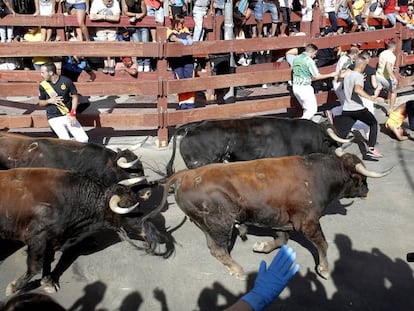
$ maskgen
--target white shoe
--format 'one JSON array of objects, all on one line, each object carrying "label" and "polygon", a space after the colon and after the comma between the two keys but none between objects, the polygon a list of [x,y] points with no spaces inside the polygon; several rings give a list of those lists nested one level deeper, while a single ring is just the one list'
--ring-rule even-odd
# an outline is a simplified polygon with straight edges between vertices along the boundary
[{"label": "white shoe", "polygon": [[143,72],[144,70],[144,66],[140,65],[138,67],[138,72]]},{"label": "white shoe", "polygon": [[238,61],[238,64],[244,66],[246,66],[246,59],[244,57],[240,57]]},{"label": "white shoe", "polygon": [[263,84],[262,87],[263,89],[267,89],[268,87],[268,85],[267,84]]},{"label": "white shoe", "polygon": [[144,72],[150,72],[150,66],[149,65],[145,65],[144,68]]}]

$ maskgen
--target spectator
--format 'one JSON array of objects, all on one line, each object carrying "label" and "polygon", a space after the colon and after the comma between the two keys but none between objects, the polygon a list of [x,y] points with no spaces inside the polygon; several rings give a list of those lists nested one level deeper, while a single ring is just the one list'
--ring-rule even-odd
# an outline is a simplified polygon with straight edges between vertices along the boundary
[{"label": "spectator", "polygon": [[[14,37],[13,30],[13,26],[0,26],[0,41],[1,43],[8,42],[12,42]],[[3,2],[3,6],[1,8],[0,17],[5,16],[3,15],[13,14],[15,17],[15,12],[13,7],[13,3],[8,0],[0,0]]]},{"label": "spectator", "polygon": [[[38,42],[42,41],[42,34],[39,26],[32,26],[28,28],[26,33],[24,34],[23,41],[28,42]],[[42,65],[52,60],[52,58],[50,57],[40,56],[36,56],[32,58],[32,63],[35,70],[39,71],[41,66]]]},{"label": "spectator", "polygon": [[338,5],[337,3],[336,13],[337,17],[345,21],[347,25],[347,32],[353,32],[355,31],[357,26],[357,22],[355,18],[352,6],[352,0],[339,0]]},{"label": "spectator", "polygon": [[[315,3],[315,0],[300,0],[301,5],[302,21],[303,22],[311,22],[313,18],[313,7]],[[319,2],[319,0],[318,0],[318,4]],[[320,6],[321,8],[321,5]]]},{"label": "spectator", "polygon": [[[405,13],[400,13],[400,17],[402,21],[402,22],[408,29],[413,30],[414,28],[414,4],[410,3],[407,7]],[[408,39],[404,39],[402,43],[402,47],[403,51],[407,54],[411,54],[412,52],[411,45],[412,47],[412,40],[413,39],[409,38]]]},{"label": "spectator", "polygon": [[187,11],[187,5],[185,0],[169,0],[168,3],[169,14],[169,18],[172,20],[174,16],[179,15],[185,16],[185,14]]},{"label": "spectator", "polygon": [[279,20],[278,18],[279,14],[276,4],[276,0],[260,0],[256,2],[256,5],[254,9],[254,13],[257,24],[257,28],[258,36],[259,38],[263,37],[264,34],[263,29],[263,14],[270,11],[272,24],[270,33],[267,36],[272,37],[276,36],[276,33]]},{"label": "spectator", "polygon": [[301,118],[306,119],[312,119],[315,114],[316,114],[318,105],[314,92],[314,90],[311,84],[312,79],[317,80],[327,79],[336,75],[336,72],[325,74],[320,74],[318,69],[313,59],[316,55],[318,48],[313,44],[308,44],[303,53],[294,58],[293,63],[292,76],[293,74],[293,85],[292,90],[299,103],[303,109],[303,114]]},{"label": "spectator", "polygon": [[50,126],[59,138],[69,140],[71,134],[75,140],[82,142],[88,142],[88,137],[76,118],[76,111],[79,102],[79,98],[76,87],[70,79],[66,77],[57,75],[55,63],[49,62],[42,65],[40,71],[44,80],[40,83],[39,90],[39,106],[46,107],[47,117]]},{"label": "spectator", "polygon": [[401,141],[408,140],[409,136],[406,132],[403,126],[404,120],[408,117],[410,129],[414,130],[414,101],[408,101],[410,102],[400,104],[396,109],[391,112],[386,122],[386,128],[393,132],[397,139]]},{"label": "spectator", "polygon": [[[119,22],[121,13],[120,6],[118,0],[93,0],[90,11],[90,21],[98,21]],[[113,28],[96,28],[96,39],[99,41],[115,41],[117,36],[117,31]],[[115,58],[108,57],[104,61],[104,67],[102,72],[106,74],[108,73],[114,76],[115,70]]]},{"label": "spectator", "polygon": [[282,22],[280,28],[280,36],[285,37],[289,35],[290,16],[293,3],[292,5],[292,0],[279,0],[279,7],[281,12],[282,18]]},{"label": "spectator", "polygon": [[76,15],[76,17],[79,27],[75,29],[76,35],[76,39],[79,41],[90,41],[89,31],[85,23],[86,16],[90,11],[90,0],[66,0],[66,10],[72,15]]},{"label": "spectator", "polygon": [[388,98],[390,107],[390,111],[392,111],[395,105],[397,96],[397,89],[398,81],[396,76],[394,73],[394,68],[396,60],[395,49],[396,51],[396,42],[391,40],[386,45],[386,50],[382,51],[379,55],[378,59],[377,74],[377,79],[379,84],[379,88],[377,89],[376,94],[378,95],[382,87],[388,91]]},{"label": "spectator", "polygon": [[137,77],[138,73],[137,66],[135,62],[133,62],[132,58],[128,56],[129,57],[122,57],[121,62],[117,62],[115,67],[115,71],[123,74],[126,73],[133,77]]},{"label": "spectator", "polygon": [[353,12],[358,25],[358,29],[366,31],[370,29],[364,17],[364,13],[369,6],[370,2],[370,0],[357,0],[355,1],[354,1],[352,6],[353,8]]},{"label": "spectator", "polygon": [[396,23],[396,0],[387,0],[383,1],[383,11],[385,16],[388,20],[390,24],[391,27],[394,27]]},{"label": "spectator", "polygon": [[[147,15],[149,16],[153,16],[157,25],[162,26],[164,25],[164,13],[163,4],[162,0],[145,0],[145,2],[147,9]],[[157,42],[158,38],[157,37],[156,28],[151,28],[150,30],[151,34],[152,42]]]},{"label": "spectator", "polygon": [[[174,17],[171,27],[167,31],[167,37],[168,41],[173,42],[179,42],[185,45],[192,45],[192,37],[190,32],[188,28],[184,26],[184,17],[179,15]],[[174,73],[174,78],[177,79],[194,78],[194,61],[192,55],[186,55],[181,57],[174,57],[169,59],[169,63]],[[179,103],[180,109],[190,109],[195,108],[195,96],[194,92],[185,92],[187,93],[178,94],[179,99]]]},{"label": "spectator", "polygon": [[0,70],[12,70],[21,69],[22,65],[18,58],[10,57],[0,57]]},{"label": "spectator", "polygon": [[224,7],[225,1],[223,0],[212,0],[212,5],[214,10],[214,14],[217,16],[224,15]]},{"label": "spectator", "polygon": [[213,10],[212,3],[210,0],[195,0],[194,2],[193,11],[192,9],[194,22],[193,39],[195,41],[203,41],[205,35],[203,27],[203,23],[204,17],[208,14],[212,15],[213,14]]},{"label": "spectator", "polygon": [[371,3],[369,7],[368,17],[371,18],[375,18],[385,20],[386,18],[383,11],[383,1],[381,0],[371,0]]},{"label": "spectator", "polygon": [[[35,0],[35,4],[36,10],[33,16],[51,16],[55,14],[55,0]],[[42,37],[41,41],[51,41],[52,33],[52,28],[48,27],[43,27],[42,25],[41,30]]]},{"label": "spectator", "polygon": [[327,36],[327,34],[331,35],[336,33],[338,25],[336,11],[336,5],[337,1],[335,0],[321,0],[323,1],[323,5],[321,8],[322,11],[329,20],[330,24],[330,26],[325,29],[325,33]]},{"label": "spectator", "polygon": [[[147,14],[147,7],[144,0],[121,0],[122,10],[123,15],[130,17],[130,22],[133,24],[142,20]],[[137,42],[150,42],[150,32],[148,27],[135,27],[132,36],[132,41]],[[138,72],[149,72],[151,69],[151,62],[150,58],[137,58],[138,68]]]},{"label": "spectator", "polygon": [[62,65],[62,75],[67,77],[71,80],[75,82],[77,81],[80,75],[84,70],[89,76],[89,80],[87,80],[87,82],[91,82],[95,80],[96,76],[92,69],[90,67],[88,63],[86,58],[77,56],[70,56],[63,58]]},{"label": "spectator", "polygon": [[379,97],[371,96],[364,91],[364,79],[363,72],[368,61],[362,56],[358,56],[355,62],[355,69],[344,76],[344,83],[343,81],[344,88],[345,100],[343,110],[341,115],[336,117],[334,121],[334,124],[337,130],[338,136],[345,138],[348,134],[355,122],[359,120],[366,124],[370,127],[368,142],[368,150],[365,155],[369,158],[380,158],[384,156],[374,147],[377,141],[378,125],[374,115],[363,105],[362,96],[374,102],[382,102],[385,100]]}]

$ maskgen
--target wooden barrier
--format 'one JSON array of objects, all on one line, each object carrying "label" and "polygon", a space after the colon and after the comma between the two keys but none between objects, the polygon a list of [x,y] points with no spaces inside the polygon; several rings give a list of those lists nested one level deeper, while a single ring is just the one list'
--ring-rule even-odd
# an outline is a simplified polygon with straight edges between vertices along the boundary
[{"label": "wooden barrier", "polygon": [[[95,82],[86,82],[86,77],[82,75],[76,85],[81,95],[121,95],[125,94],[152,95],[157,96],[157,103],[151,111],[124,109],[125,112],[87,115],[83,113],[78,115],[82,125],[139,128],[143,127],[157,129],[160,144],[165,145],[168,140],[168,127],[184,123],[208,119],[239,116],[253,113],[265,114],[276,109],[288,109],[298,104],[288,93],[281,97],[263,99],[223,105],[212,105],[187,111],[179,111],[169,107],[168,95],[189,91],[202,91],[234,86],[260,85],[264,83],[283,82],[289,80],[291,72],[287,63],[279,63],[273,62],[242,67],[237,67],[235,74],[212,76],[210,70],[193,79],[174,80],[172,73],[168,69],[167,58],[185,55],[195,55],[208,57],[209,54],[254,52],[262,50],[284,50],[295,47],[302,47],[311,42],[322,48],[340,46],[346,49],[353,43],[360,43],[362,49],[378,49],[384,46],[384,40],[392,38],[398,42],[397,67],[414,64],[414,56],[403,54],[401,50],[402,40],[413,36],[413,32],[398,24],[393,28],[378,29],[372,32],[358,32],[329,37],[320,37],[320,31],[327,23],[316,8],[314,15],[314,22],[301,23],[301,30],[307,30],[304,36],[260,38],[240,40],[219,40],[223,20],[222,16],[205,18],[204,25],[207,29],[208,41],[196,42],[191,46],[184,46],[178,43],[167,43],[165,36],[167,27],[157,27],[158,39],[157,43],[115,42],[70,42],[66,41],[37,43],[17,42],[0,44],[0,57],[62,56],[69,55],[81,55],[87,57],[100,57],[129,55],[139,57],[149,57],[157,59],[157,71],[147,73],[139,73],[138,78],[116,75],[112,77],[98,72]],[[16,70],[18,71],[0,71],[0,96],[36,96],[41,78],[39,73],[34,71]],[[59,28],[63,31],[64,27],[77,25],[75,17],[57,14],[51,17],[21,15],[3,17],[0,21],[0,25],[41,25]],[[15,116],[7,115],[0,115],[0,127],[16,128],[27,127],[47,127],[44,111],[29,109],[27,113]],[[131,25],[127,17],[122,17],[119,24],[90,22],[88,19],[86,23],[89,27],[105,26],[140,27],[156,27],[153,17],[146,17],[139,24]],[[316,95],[319,105],[336,101],[334,92],[323,92]],[[400,87],[413,84],[412,77],[399,77]],[[192,17],[186,17],[186,25],[192,27]],[[292,21],[300,21],[300,16],[293,12]],[[265,14],[264,23],[270,22],[270,14]],[[333,67],[321,68],[322,73],[333,69]],[[246,23],[255,24],[254,15]]]}]

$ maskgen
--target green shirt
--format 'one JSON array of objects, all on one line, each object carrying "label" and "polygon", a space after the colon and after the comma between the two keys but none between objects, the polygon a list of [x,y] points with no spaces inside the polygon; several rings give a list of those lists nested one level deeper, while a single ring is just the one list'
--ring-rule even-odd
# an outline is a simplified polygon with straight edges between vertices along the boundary
[{"label": "green shirt", "polygon": [[311,85],[311,78],[319,75],[319,71],[313,59],[305,52],[300,55],[294,59],[293,64],[293,85]]}]

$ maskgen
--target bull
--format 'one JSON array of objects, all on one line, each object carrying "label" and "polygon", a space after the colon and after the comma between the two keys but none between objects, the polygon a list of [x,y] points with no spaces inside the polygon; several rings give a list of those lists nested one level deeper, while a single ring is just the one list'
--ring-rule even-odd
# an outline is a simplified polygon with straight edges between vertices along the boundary
[{"label": "bull", "polygon": [[129,237],[137,237],[143,227],[149,247],[145,248],[148,252],[156,254],[156,248],[159,240],[158,231],[153,229],[152,224],[147,220],[161,211],[151,208],[140,208],[139,204],[146,200],[147,192],[140,184],[127,186],[120,184],[105,185],[98,180],[71,171],[49,168],[17,168],[0,172],[0,186],[2,193],[0,204],[0,239],[19,241],[27,245],[27,270],[21,277],[17,278],[7,286],[6,293],[8,295],[24,289],[35,275],[42,271],[41,284],[47,292],[54,292],[59,288],[56,272],[50,270],[55,251],[64,251],[88,236],[104,230],[116,231],[127,240],[132,243]]},{"label": "bull", "polygon": [[0,169],[7,169],[21,167],[47,167],[65,169],[82,173],[100,179],[104,184],[109,185],[124,180],[145,175],[142,164],[138,157],[130,150],[119,150],[116,152],[101,145],[92,143],[84,143],[53,138],[35,138],[13,133],[1,132],[0,137]]},{"label": "bull", "polygon": [[327,251],[328,246],[319,221],[329,203],[344,198],[366,197],[368,192],[367,177],[383,177],[391,171],[377,172],[368,170],[356,155],[341,152],[340,156],[324,154],[261,159],[243,162],[212,164],[193,169],[179,171],[166,179],[163,198],[161,205],[165,204],[170,188],[174,189],[176,202],[183,212],[205,233],[210,253],[226,266],[231,274],[243,279],[245,275],[242,267],[230,257],[230,247],[233,242],[233,230],[238,227],[240,236],[245,239],[249,226],[264,228],[273,237],[272,241],[257,243],[253,246],[253,251],[268,253],[288,242],[289,232],[296,231],[301,233],[314,244],[318,252],[318,262],[316,262],[316,272],[325,279],[329,278]]},{"label": "bull", "polygon": [[180,143],[180,153],[187,168],[194,168],[213,163],[244,161],[265,158],[318,153],[334,154],[334,152],[341,144],[349,142],[353,139],[343,139],[337,136],[332,128],[308,120],[266,117],[261,116],[251,118],[216,120],[210,120],[187,124],[180,126],[173,135],[173,152],[167,167],[167,176],[171,176],[173,172],[173,167],[176,151],[176,142],[177,136],[182,135]]}]

